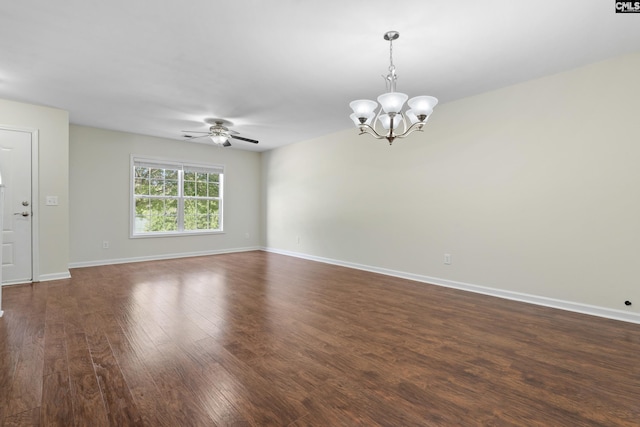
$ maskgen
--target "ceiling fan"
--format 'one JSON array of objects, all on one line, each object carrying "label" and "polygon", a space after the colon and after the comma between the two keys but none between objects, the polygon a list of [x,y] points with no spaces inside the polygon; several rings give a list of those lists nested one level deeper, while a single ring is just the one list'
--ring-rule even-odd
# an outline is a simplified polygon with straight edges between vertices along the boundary
[{"label": "ceiling fan", "polygon": [[[208,131],[181,131],[185,133],[183,137],[188,139],[211,138],[214,144],[224,147],[228,147],[231,146],[230,140],[231,138],[251,143],[258,144],[259,141],[239,136],[237,132],[228,128],[234,124],[229,121],[221,119],[206,119],[205,122],[211,125]],[[194,136],[190,134],[204,134],[199,136]]]}]

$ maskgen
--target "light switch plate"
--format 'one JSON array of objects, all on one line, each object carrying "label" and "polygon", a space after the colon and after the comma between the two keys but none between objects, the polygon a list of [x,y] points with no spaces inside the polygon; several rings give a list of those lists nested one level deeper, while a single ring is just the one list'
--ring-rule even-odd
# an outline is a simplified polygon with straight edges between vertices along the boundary
[{"label": "light switch plate", "polygon": [[49,206],[58,206],[58,197],[56,196],[46,196],[46,205]]}]

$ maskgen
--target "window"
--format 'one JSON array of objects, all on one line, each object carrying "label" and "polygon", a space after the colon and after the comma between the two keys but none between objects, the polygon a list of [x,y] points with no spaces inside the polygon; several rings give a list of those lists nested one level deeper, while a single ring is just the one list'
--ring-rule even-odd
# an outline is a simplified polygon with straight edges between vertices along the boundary
[{"label": "window", "polygon": [[132,157],[132,198],[131,237],[150,236],[159,236],[213,232],[222,232],[223,181],[224,171],[223,166],[191,164]]}]

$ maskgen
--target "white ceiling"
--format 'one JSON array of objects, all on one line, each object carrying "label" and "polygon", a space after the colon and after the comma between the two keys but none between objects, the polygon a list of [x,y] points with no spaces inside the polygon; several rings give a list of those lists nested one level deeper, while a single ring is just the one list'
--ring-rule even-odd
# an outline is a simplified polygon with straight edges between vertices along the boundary
[{"label": "white ceiling", "polygon": [[442,103],[623,54],[640,50],[640,14],[615,14],[612,0],[419,0],[415,1],[343,0],[242,0],[226,1],[204,0],[62,0],[7,0],[0,3],[0,98],[56,107],[69,111],[71,123],[182,140],[182,130],[208,130],[205,119],[215,117],[231,120],[244,137],[260,139],[259,146],[234,140],[235,149],[265,150],[351,128],[349,102],[357,98],[374,98],[386,90],[382,77],[388,69],[388,43],[381,38],[388,29],[400,31],[400,39],[394,43],[394,60],[399,77],[397,89],[410,95],[435,95]]}]

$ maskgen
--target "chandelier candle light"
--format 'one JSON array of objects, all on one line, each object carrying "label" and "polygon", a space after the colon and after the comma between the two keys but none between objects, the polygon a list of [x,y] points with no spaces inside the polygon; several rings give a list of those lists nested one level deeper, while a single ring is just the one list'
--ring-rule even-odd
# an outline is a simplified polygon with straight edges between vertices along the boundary
[{"label": "chandelier candle light", "polygon": [[[415,131],[423,131],[423,128],[438,102],[437,98],[430,96],[417,96],[408,100],[408,105],[410,109],[403,113],[402,109],[409,96],[396,91],[397,76],[393,62],[393,40],[399,39],[399,33],[395,31],[390,31],[384,34],[384,39],[390,42],[390,60],[389,73],[385,78],[388,92],[380,95],[377,99],[381,107],[377,114],[375,111],[378,107],[378,103],[371,100],[355,100],[349,104],[354,113],[349,116],[360,130],[360,135],[367,133],[378,139],[388,139],[390,146],[396,138],[403,138]],[[395,133],[401,123],[403,124],[403,133]],[[382,130],[375,130],[378,123]]]}]

